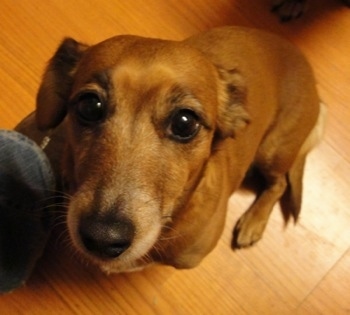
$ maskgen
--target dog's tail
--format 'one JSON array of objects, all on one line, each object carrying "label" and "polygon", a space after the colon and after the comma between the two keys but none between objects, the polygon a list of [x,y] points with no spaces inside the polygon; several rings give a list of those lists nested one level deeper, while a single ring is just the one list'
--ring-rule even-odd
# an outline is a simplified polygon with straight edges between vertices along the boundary
[{"label": "dog's tail", "polygon": [[317,122],[307,138],[303,144],[299,152],[297,157],[287,175],[287,186],[286,190],[283,195],[280,202],[283,215],[286,225],[289,221],[290,217],[293,217],[295,223],[297,221],[300,213],[302,200],[303,178],[304,168],[307,154],[320,142],[323,136],[325,127],[325,123],[327,114],[327,110],[326,106],[322,103],[320,103],[320,110]]}]

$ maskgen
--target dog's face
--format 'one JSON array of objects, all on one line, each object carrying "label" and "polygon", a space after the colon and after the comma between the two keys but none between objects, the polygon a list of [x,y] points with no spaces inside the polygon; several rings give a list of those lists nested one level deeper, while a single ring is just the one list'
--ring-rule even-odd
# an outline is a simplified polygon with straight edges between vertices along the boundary
[{"label": "dog's face", "polygon": [[[65,163],[65,175],[72,196],[67,215],[68,231],[75,247],[106,271],[126,271],[152,259],[150,253],[151,249],[161,250],[162,232],[171,230],[171,223],[181,211],[192,211],[186,203],[205,173],[206,165],[217,142],[226,137],[233,136],[247,121],[247,116],[239,105],[243,94],[237,73],[219,70],[197,51],[181,43],[122,36],[113,38],[95,46],[87,47],[69,39],[64,41],[51,61],[38,94],[37,117],[39,127],[43,129],[55,127],[63,121],[68,134]],[[181,235],[181,231],[174,231],[175,235]]]}]

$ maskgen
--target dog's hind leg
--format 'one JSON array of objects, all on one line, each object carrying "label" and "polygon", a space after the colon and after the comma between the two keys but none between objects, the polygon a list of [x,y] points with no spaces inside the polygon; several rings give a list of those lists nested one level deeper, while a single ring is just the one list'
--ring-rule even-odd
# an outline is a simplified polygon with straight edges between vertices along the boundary
[{"label": "dog's hind leg", "polygon": [[233,237],[232,248],[238,248],[247,247],[252,245],[261,239],[270,215],[275,204],[282,196],[287,186],[287,180],[285,175],[280,175],[276,176],[264,176],[266,180],[267,186],[247,211],[242,216],[237,223],[234,230]]}]

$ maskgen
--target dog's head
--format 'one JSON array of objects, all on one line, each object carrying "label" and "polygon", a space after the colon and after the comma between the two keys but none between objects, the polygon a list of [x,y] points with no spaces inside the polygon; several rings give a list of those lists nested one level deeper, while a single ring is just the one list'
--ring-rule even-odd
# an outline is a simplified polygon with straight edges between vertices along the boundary
[{"label": "dog's head", "polygon": [[228,71],[217,68],[198,51],[183,43],[128,36],[118,36],[91,47],[79,43],[71,39],[65,39],[51,60],[44,75],[37,99],[37,122],[40,129],[54,128],[62,123],[67,132],[67,140],[65,164],[65,174],[72,197],[68,209],[67,222],[70,236],[76,248],[107,271],[121,271],[136,267],[142,261],[152,260],[149,253],[161,240],[162,230],[171,228],[172,222],[181,211],[191,211],[191,207],[184,206],[205,173],[206,165],[217,143],[228,137],[232,137],[247,123],[248,118],[241,104],[244,98],[244,88],[239,75],[235,70]]}]

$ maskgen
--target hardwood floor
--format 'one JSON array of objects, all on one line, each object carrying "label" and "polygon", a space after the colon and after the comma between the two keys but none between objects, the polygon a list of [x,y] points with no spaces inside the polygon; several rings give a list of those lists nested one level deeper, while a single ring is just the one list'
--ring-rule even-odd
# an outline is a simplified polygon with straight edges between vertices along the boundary
[{"label": "hardwood floor", "polygon": [[280,24],[276,16],[269,12],[270,0],[251,1],[237,0],[198,0],[194,1],[176,0],[136,0],[124,1],[102,0],[76,1],[0,0],[0,128],[12,128],[35,107],[35,96],[45,64],[63,37],[70,36],[87,43],[95,43],[113,35],[126,33],[170,39],[181,39],[212,27],[230,24],[250,26],[270,30],[292,41],[306,54],[314,69],[321,98],[328,106],[328,122],[324,141],[309,157],[306,171],[303,208],[299,224],[285,228],[279,210],[274,211],[262,241],[254,248],[233,252],[230,248],[232,229],[235,222],[254,197],[250,194],[240,191],[230,199],[226,227],[219,244],[200,266],[192,270],[180,271],[168,267],[158,266],[135,273],[107,276],[81,262],[76,256],[53,240],[26,286],[0,298],[0,314],[236,314],[350,314],[350,126],[350,9],[342,6],[340,1],[325,0],[311,1],[309,10],[303,18],[287,24]]}]

